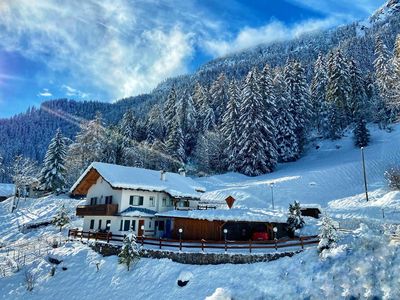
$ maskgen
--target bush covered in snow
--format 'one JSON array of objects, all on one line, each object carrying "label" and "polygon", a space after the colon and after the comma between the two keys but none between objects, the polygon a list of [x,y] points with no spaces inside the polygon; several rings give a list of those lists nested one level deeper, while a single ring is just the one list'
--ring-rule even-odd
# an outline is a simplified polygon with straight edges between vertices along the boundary
[{"label": "bush covered in snow", "polygon": [[132,232],[131,232],[127,235],[126,235],[123,241],[123,245],[121,251],[118,256],[119,256],[119,263],[121,264],[125,264],[127,267],[128,272],[132,263],[136,263],[140,258],[140,250],[138,245],[136,241],[136,237],[134,233]]},{"label": "bush covered in snow", "polygon": [[396,190],[400,190],[400,167],[392,167],[385,172],[385,177],[388,182],[389,187],[392,189]]},{"label": "bush covered in snow", "polygon": [[60,208],[56,215],[53,219],[53,221],[52,221],[54,225],[60,228],[60,232],[64,226],[70,222],[70,217],[69,219],[68,213],[64,205],[64,203]]},{"label": "bush covered in snow", "polygon": [[320,241],[318,245],[318,250],[321,252],[326,249],[330,249],[336,247],[336,243],[338,239],[337,229],[338,229],[336,224],[335,223],[329,216],[325,215],[322,220],[320,228],[320,233],[319,235]]},{"label": "bush covered in snow", "polygon": [[298,201],[294,201],[294,203],[289,205],[289,213],[287,221],[289,231],[290,230],[293,234],[297,228],[298,229],[299,229],[303,227],[305,223],[301,214],[301,209],[300,204]]}]

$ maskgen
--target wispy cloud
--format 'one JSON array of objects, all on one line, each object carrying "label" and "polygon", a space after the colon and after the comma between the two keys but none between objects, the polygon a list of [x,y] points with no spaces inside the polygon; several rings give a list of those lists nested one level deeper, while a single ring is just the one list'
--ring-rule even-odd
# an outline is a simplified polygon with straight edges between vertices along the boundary
[{"label": "wispy cloud", "polygon": [[[87,83],[111,92],[112,97],[118,98],[149,91],[165,78],[187,72],[187,63],[193,52],[194,32],[206,31],[207,26],[216,26],[212,22],[206,21],[201,30],[194,30],[194,26],[199,26],[200,13],[193,17],[190,24],[189,18],[180,13],[174,6],[188,6],[194,3],[169,3],[165,1],[151,1],[105,0],[97,1],[91,0],[85,1],[71,0],[59,5],[58,1],[52,0],[33,1],[29,0],[14,0],[0,3],[0,47],[7,51],[17,51],[21,54],[36,61],[41,60],[46,63],[51,70],[59,71],[68,70],[79,84]],[[190,7],[189,11],[196,11]]]},{"label": "wispy cloud", "polygon": [[81,91],[72,87],[68,85],[62,85],[61,88],[64,92],[66,96],[70,97],[74,97],[80,99],[78,98],[83,99],[88,98],[89,94]]},{"label": "wispy cloud", "polygon": [[52,93],[48,90],[50,89],[45,88],[40,92],[39,92],[37,96],[40,97],[51,97],[52,95]]},{"label": "wispy cloud", "polygon": [[223,40],[217,39],[208,40],[204,42],[204,46],[210,54],[216,57],[221,56],[238,51],[261,44],[274,42],[292,39],[305,33],[317,30],[329,28],[341,23],[341,20],[337,18],[325,18],[327,19],[315,20],[308,20],[294,25],[288,26],[281,22],[274,20],[262,27],[254,28],[247,27],[241,30],[235,38]]}]

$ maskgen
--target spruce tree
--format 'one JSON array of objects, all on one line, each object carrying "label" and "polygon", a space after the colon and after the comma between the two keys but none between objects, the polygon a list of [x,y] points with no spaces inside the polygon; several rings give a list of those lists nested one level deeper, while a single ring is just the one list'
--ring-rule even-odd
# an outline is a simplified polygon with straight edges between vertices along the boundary
[{"label": "spruce tree", "polygon": [[228,93],[229,97],[226,110],[223,119],[222,123],[221,130],[224,140],[226,147],[225,151],[227,156],[226,163],[228,170],[233,172],[237,171],[237,156],[240,150],[238,146],[239,130],[239,111],[240,107],[239,103],[240,97],[240,90],[237,81],[232,81],[229,85]]},{"label": "spruce tree", "polygon": [[391,104],[391,103],[395,102],[395,74],[391,60],[390,53],[387,48],[381,37],[378,36],[376,40],[375,49],[375,59],[374,63],[376,82],[379,94],[378,103],[376,107],[375,119],[379,124],[381,128],[386,128],[389,124],[395,120],[395,112]]},{"label": "spruce tree", "polygon": [[322,221],[320,227],[320,231],[319,235],[320,241],[318,245],[318,249],[320,253],[321,252],[326,249],[330,249],[336,247],[336,244],[338,240],[337,226],[336,225],[332,219],[326,215],[322,218]]},{"label": "spruce tree", "polygon": [[171,129],[173,125],[174,120],[176,117],[177,96],[176,90],[174,86],[173,85],[167,97],[167,99],[164,106],[164,119],[166,124],[167,132],[168,134]]},{"label": "spruce tree", "polygon": [[325,60],[323,55],[319,54],[314,66],[314,75],[311,83],[310,92],[310,96],[313,114],[313,124],[317,130],[320,134],[324,135],[323,130],[323,123],[326,117],[326,98],[327,80],[328,82],[327,73],[327,68]]},{"label": "spruce tree", "polygon": [[238,154],[238,171],[249,176],[255,176],[273,171],[277,162],[277,156],[274,132],[268,126],[269,122],[266,118],[261,91],[259,84],[259,77],[257,69],[253,68],[248,74],[243,87],[239,121],[241,128],[238,141],[240,150]]},{"label": "spruce tree", "polygon": [[128,145],[127,146],[137,141],[138,137],[137,128],[137,121],[135,117],[132,109],[128,109],[124,114],[119,126],[119,131],[121,135],[122,135],[124,139],[124,143]]},{"label": "spruce tree", "polygon": [[275,122],[277,131],[276,134],[276,141],[277,147],[278,157],[280,161],[285,162],[293,161],[298,158],[299,153],[297,136],[295,132],[296,130],[296,124],[294,119],[291,113],[290,106],[290,97],[286,83],[280,70],[278,70],[274,78],[274,93],[276,98],[277,110],[279,113],[277,114]]},{"label": "spruce tree", "polygon": [[62,190],[65,186],[65,177],[66,169],[65,165],[67,152],[67,148],[65,139],[62,134],[60,129],[57,129],[56,133],[50,143],[46,154],[44,160],[43,167],[41,171],[40,178],[41,188],[46,191],[50,191],[53,192]]},{"label": "spruce tree", "polygon": [[184,150],[185,143],[183,134],[179,118],[175,118],[169,131],[168,137],[166,143],[166,149],[168,154],[174,159],[182,163],[184,162],[186,158],[185,153],[185,148]]},{"label": "spruce tree", "polygon": [[129,271],[132,264],[137,263],[140,259],[140,249],[137,243],[135,234],[131,231],[129,234],[124,237],[122,246],[121,251],[118,255],[120,264],[125,264],[127,267],[127,271]]},{"label": "spruce tree", "polygon": [[223,114],[224,111],[228,100],[227,84],[227,80],[226,79],[225,74],[221,73],[217,78],[212,84],[210,88],[211,108],[213,109],[215,116],[215,122],[218,126],[221,123]]},{"label": "spruce tree", "polygon": [[303,227],[305,223],[302,216],[301,211],[300,203],[298,201],[294,201],[294,203],[289,205],[289,210],[288,217],[287,221],[288,227],[291,233],[294,233],[296,229],[299,229]]},{"label": "spruce tree", "polygon": [[394,98],[391,104],[395,108],[397,113],[399,112],[400,108],[400,85],[398,84],[400,81],[400,34],[398,34],[396,39],[394,51],[394,55],[393,62],[395,74],[395,79],[394,79],[397,83],[395,86],[395,93]]},{"label": "spruce tree", "polygon": [[355,145],[359,147],[359,148],[367,146],[370,140],[370,137],[369,132],[366,125],[367,124],[364,118],[360,117],[357,121],[356,124],[356,128],[355,126],[354,133]]},{"label": "spruce tree", "polygon": [[305,76],[305,70],[299,62],[295,61],[288,61],[285,67],[284,72],[285,81],[288,88],[290,99],[289,111],[296,123],[295,133],[297,138],[298,152],[295,157],[298,158],[303,150],[305,144],[307,140],[307,134],[309,126],[309,122],[311,117],[311,106],[309,102],[309,96],[307,84]]},{"label": "spruce tree", "polygon": [[57,213],[54,217],[52,221],[52,222],[55,226],[60,228],[60,233],[64,226],[70,222],[70,217],[69,219],[68,213],[66,209],[64,203],[60,208]]},{"label": "spruce tree", "polygon": [[367,97],[364,86],[365,86],[365,82],[363,78],[359,69],[358,64],[353,58],[349,63],[349,75],[351,84],[350,103],[351,116],[353,121],[358,121],[360,118],[365,119],[368,117],[367,112]]}]

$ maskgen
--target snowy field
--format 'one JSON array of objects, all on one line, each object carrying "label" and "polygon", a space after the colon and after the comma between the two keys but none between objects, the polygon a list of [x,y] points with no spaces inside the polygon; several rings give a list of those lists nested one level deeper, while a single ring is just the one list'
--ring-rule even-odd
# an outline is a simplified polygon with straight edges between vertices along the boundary
[{"label": "snowy field", "polygon": [[[237,174],[228,174],[196,179],[209,190],[203,197],[203,201],[223,203],[225,196],[232,195],[237,199],[234,208],[271,208],[271,190],[268,184],[274,181],[274,193],[275,207],[284,212],[295,199],[304,204],[316,204],[333,217],[347,230],[340,233],[341,239],[337,249],[325,253],[321,259],[314,247],[310,247],[300,254],[270,262],[244,265],[230,265],[197,266],[180,264],[167,260],[141,259],[130,272],[117,263],[117,257],[104,258],[78,242],[70,242],[56,249],[47,249],[45,254],[32,260],[18,272],[0,279],[0,299],[241,299],[352,299],[400,299],[400,280],[397,275],[400,265],[400,252],[397,239],[389,234],[398,232],[400,221],[400,193],[388,190],[383,174],[387,167],[400,164],[400,126],[390,133],[371,128],[372,144],[365,149],[370,199],[366,203],[363,185],[360,151],[354,147],[352,139],[348,137],[336,142],[322,141],[312,144],[306,156],[297,162],[280,165],[275,173],[252,178]],[[53,226],[42,227],[23,233],[19,230],[23,224],[46,221],[52,217],[63,202],[72,213],[80,202],[62,196],[22,201],[18,211],[10,214],[10,200],[0,203],[0,242],[6,245],[30,241],[34,243],[43,235],[59,238],[66,235],[66,229],[61,233]],[[51,266],[45,259],[47,252],[63,261],[56,269],[54,276],[50,275]],[[25,270],[35,273],[35,285],[33,291],[27,292],[25,284]],[[179,287],[176,281],[184,277],[190,279],[187,286]],[[74,219],[70,227],[81,227],[81,219]],[[383,219],[382,208],[385,214]]]}]

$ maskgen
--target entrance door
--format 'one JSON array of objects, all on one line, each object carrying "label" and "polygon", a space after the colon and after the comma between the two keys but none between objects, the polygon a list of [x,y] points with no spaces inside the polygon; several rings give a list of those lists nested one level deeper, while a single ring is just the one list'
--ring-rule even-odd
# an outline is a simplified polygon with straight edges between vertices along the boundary
[{"label": "entrance door", "polygon": [[168,219],[166,222],[165,231],[165,235],[167,238],[171,238],[171,220]]},{"label": "entrance door", "polygon": [[143,236],[143,233],[142,226],[144,226],[144,220],[139,220],[138,225],[138,236]]}]

